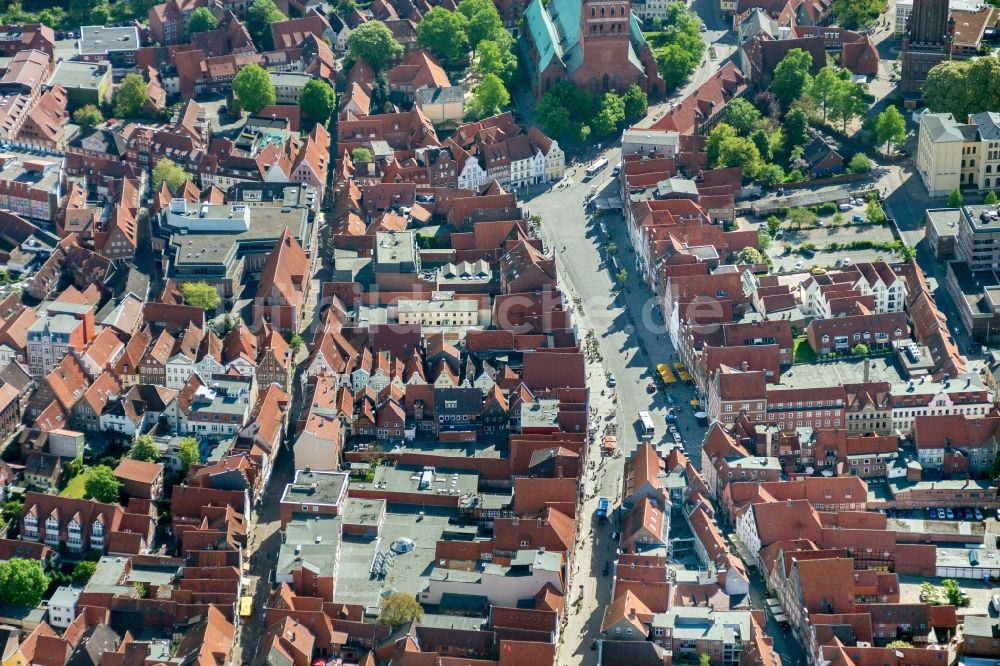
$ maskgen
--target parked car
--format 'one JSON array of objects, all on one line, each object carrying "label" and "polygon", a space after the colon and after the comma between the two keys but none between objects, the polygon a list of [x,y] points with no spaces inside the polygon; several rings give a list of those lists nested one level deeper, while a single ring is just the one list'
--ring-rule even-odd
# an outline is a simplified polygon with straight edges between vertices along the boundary
[{"label": "parked car", "polygon": [[846,267],[847,266],[851,266],[853,262],[851,258],[850,257],[846,257],[842,259],[842,265]]},{"label": "parked car", "polygon": [[613,388],[617,385],[617,381],[615,376],[616,375],[612,374],[608,377],[607,383],[608,387]]},{"label": "parked car", "polygon": [[777,240],[781,240],[784,236],[783,231],[779,230],[775,234],[774,238]]},{"label": "parked car", "polygon": [[974,511],[975,520],[980,522],[984,519],[982,511],[978,508],[977,507]]},{"label": "parked car", "polygon": [[839,205],[838,207],[840,211],[844,212],[852,210],[854,206],[853,205],[853,200],[852,198],[851,203],[844,203]]},{"label": "parked car", "polygon": [[853,222],[860,223],[864,222],[865,220],[863,216],[859,215],[854,215],[852,218]]},{"label": "parked car", "polygon": [[794,268],[797,269],[802,269],[804,266],[804,262],[800,260],[795,263]]},{"label": "parked car", "polygon": [[950,520],[954,518],[954,514],[951,508],[945,508],[945,512],[946,518]]},{"label": "parked car", "polygon": [[933,519],[937,519],[938,515],[937,509],[933,508],[929,508],[928,511],[929,518]]}]

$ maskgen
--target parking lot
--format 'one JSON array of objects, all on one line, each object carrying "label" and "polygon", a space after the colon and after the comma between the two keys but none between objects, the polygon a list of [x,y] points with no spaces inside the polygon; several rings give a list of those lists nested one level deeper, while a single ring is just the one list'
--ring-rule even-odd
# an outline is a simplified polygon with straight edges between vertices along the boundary
[{"label": "parking lot", "polygon": [[[894,243],[895,239],[888,224],[869,224],[857,221],[865,217],[865,205],[860,205],[851,209],[817,216],[816,226],[796,228],[787,220],[781,220],[780,237],[773,240],[767,252],[773,263],[774,272],[789,272],[819,267],[830,269],[837,267],[845,261],[853,263],[874,261],[880,258],[888,259],[893,252],[885,247],[858,249],[845,249],[838,247],[852,243],[865,242],[880,244]],[[741,227],[756,226],[766,230],[766,222],[754,218],[741,221]]]}]

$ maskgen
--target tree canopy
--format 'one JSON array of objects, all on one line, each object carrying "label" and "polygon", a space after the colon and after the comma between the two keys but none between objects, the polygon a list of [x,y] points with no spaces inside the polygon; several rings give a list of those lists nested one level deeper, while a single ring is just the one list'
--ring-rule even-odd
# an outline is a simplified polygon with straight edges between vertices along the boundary
[{"label": "tree canopy", "polygon": [[143,106],[147,100],[148,90],[146,82],[142,76],[131,72],[123,78],[114,97],[115,106],[114,111],[116,115],[126,118],[134,117],[139,115]]},{"label": "tree canopy", "polygon": [[132,459],[147,462],[158,462],[160,458],[160,453],[151,435],[144,434],[139,435],[129,451],[129,457]]},{"label": "tree canopy", "polygon": [[74,584],[80,585],[84,585],[89,581],[96,569],[97,563],[92,560],[83,560],[74,567],[72,574],[72,580]]},{"label": "tree canopy", "polygon": [[192,11],[188,19],[188,31],[191,35],[216,29],[218,26],[218,22],[210,10],[206,7],[198,7]]},{"label": "tree canopy", "polygon": [[481,43],[485,40],[497,41],[503,35],[508,35],[502,24],[500,17],[492,0],[463,0],[458,4],[457,9],[467,20],[466,26],[468,42],[474,51],[478,51]]},{"label": "tree canopy", "polygon": [[869,28],[887,8],[887,0],[834,0],[830,8],[837,20],[837,24],[844,28],[851,30],[856,30]]},{"label": "tree canopy", "polygon": [[666,13],[662,23],[662,31],[650,37],[650,43],[659,71],[665,82],[668,92],[674,90],[686,81],[701,60],[705,47],[700,31],[700,17],[683,3],[667,3]]},{"label": "tree canopy", "polygon": [[158,191],[162,183],[165,181],[172,193],[176,194],[178,189],[189,179],[189,175],[185,170],[168,158],[162,156],[155,165],[152,172],[153,190]]},{"label": "tree canopy", "polygon": [[49,580],[40,561],[18,558],[13,558],[6,561],[0,562],[0,598],[5,602],[31,607],[37,606],[40,602],[49,585]]},{"label": "tree canopy", "polygon": [[476,119],[487,117],[497,114],[501,108],[507,106],[510,102],[510,95],[500,78],[493,74],[488,74],[483,79],[472,91],[472,97],[468,105],[467,114]]},{"label": "tree canopy", "polygon": [[179,456],[182,466],[185,471],[192,465],[200,462],[200,448],[197,439],[191,436],[182,438],[179,447]]},{"label": "tree canopy", "polygon": [[253,0],[247,11],[247,17],[246,21],[247,29],[255,43],[263,51],[273,50],[274,46],[271,28],[272,23],[286,20],[287,18],[272,0]]},{"label": "tree canopy", "polygon": [[381,602],[378,620],[379,624],[395,626],[420,619],[424,613],[423,609],[414,596],[400,592],[396,592],[384,597]]},{"label": "tree canopy", "polygon": [[89,469],[84,483],[85,499],[92,499],[109,504],[114,504],[118,502],[122,484],[115,476],[113,470],[105,465],[98,465]]},{"label": "tree canopy", "polygon": [[336,108],[336,95],[330,84],[323,80],[317,79],[311,79],[303,88],[297,100],[304,116],[313,122],[325,125],[329,120]]},{"label": "tree canopy", "polygon": [[221,300],[217,290],[215,287],[205,282],[184,282],[181,286],[182,295],[186,304],[192,306],[201,308],[207,311],[214,311],[218,306]]},{"label": "tree canopy", "polygon": [[957,187],[951,191],[948,197],[948,208],[959,208],[963,205],[964,197],[960,191]]},{"label": "tree canopy", "polygon": [[812,81],[810,72],[812,65],[812,55],[803,49],[792,48],[785,56],[775,69],[770,86],[771,91],[784,109],[788,109],[809,87]]},{"label": "tree canopy", "polygon": [[507,84],[511,81],[517,69],[517,60],[512,50],[512,41],[509,37],[499,42],[488,39],[480,41],[477,50],[477,61],[475,67],[476,73],[482,76],[489,74],[495,74]]},{"label": "tree canopy", "polygon": [[947,60],[930,69],[922,88],[923,97],[928,109],[934,112],[950,112],[960,122],[964,122],[970,114],[988,111],[1000,111],[1000,56],[992,56],[963,60]]},{"label": "tree canopy", "polygon": [[74,122],[83,128],[88,128],[93,127],[104,121],[103,115],[98,107],[92,104],[87,104],[75,110],[73,116]]},{"label": "tree canopy", "polygon": [[426,13],[417,27],[417,36],[418,44],[429,49],[447,63],[454,65],[461,61],[469,51],[469,38],[467,34],[468,20],[465,15],[458,11],[452,12],[438,5]]},{"label": "tree canopy", "polygon": [[256,63],[250,63],[241,68],[234,78],[232,84],[234,98],[239,108],[253,114],[259,112],[263,107],[276,104],[276,93],[269,72]]},{"label": "tree canopy", "polygon": [[869,172],[872,168],[873,164],[872,160],[863,153],[857,153],[849,160],[847,167],[847,172],[853,174]]},{"label": "tree canopy", "polygon": [[371,151],[367,148],[361,147],[356,147],[351,152],[351,159],[355,162],[371,162],[373,158]]},{"label": "tree canopy", "polygon": [[592,127],[600,136],[610,136],[616,132],[625,119],[625,108],[623,98],[612,92],[604,94],[602,98],[600,108],[593,121]]},{"label": "tree canopy", "polygon": [[886,154],[888,155],[893,144],[898,144],[904,142],[906,138],[906,126],[904,117],[895,106],[888,106],[885,110],[878,115],[875,122],[875,134],[877,142],[886,145]]},{"label": "tree canopy", "polygon": [[633,83],[626,90],[622,96],[624,107],[625,119],[630,122],[643,117],[648,107],[648,96],[637,84]]},{"label": "tree canopy", "polygon": [[[372,20],[364,23],[352,31],[347,40],[348,55],[353,59],[363,58],[378,72],[382,71],[388,63],[393,61],[402,56],[404,49],[395,39],[390,29],[382,21]],[[432,9],[421,21],[422,26],[428,17],[434,10]],[[420,38],[418,29],[418,43]]]},{"label": "tree canopy", "polygon": [[742,98],[738,98],[731,101],[727,106],[725,112],[725,122],[735,129],[738,134],[748,136],[758,128],[763,118],[759,110],[750,102]]}]

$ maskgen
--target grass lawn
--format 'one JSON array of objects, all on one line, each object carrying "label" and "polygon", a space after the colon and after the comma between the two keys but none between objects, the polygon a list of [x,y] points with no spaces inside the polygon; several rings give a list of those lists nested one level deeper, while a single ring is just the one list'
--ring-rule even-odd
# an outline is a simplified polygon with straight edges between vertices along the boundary
[{"label": "grass lawn", "polygon": [[64,490],[60,494],[60,496],[66,496],[83,499],[85,493],[84,486],[88,473],[85,471],[76,476],[69,482]]},{"label": "grass lawn", "polygon": [[793,339],[793,363],[800,364],[813,363],[816,359],[816,355],[805,337]]}]

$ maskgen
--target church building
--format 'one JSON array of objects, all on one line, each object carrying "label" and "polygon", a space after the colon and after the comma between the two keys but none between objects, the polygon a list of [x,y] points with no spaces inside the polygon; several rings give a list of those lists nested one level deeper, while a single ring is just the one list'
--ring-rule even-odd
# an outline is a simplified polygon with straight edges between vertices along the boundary
[{"label": "church building", "polygon": [[534,92],[539,98],[560,81],[568,80],[579,88],[598,93],[610,91],[623,92],[634,82],[654,100],[665,95],[665,84],[659,73],[654,56],[642,33],[640,20],[632,13],[630,0],[551,0],[546,4],[539,0],[533,0],[524,12],[525,28],[522,45],[527,57]]}]

